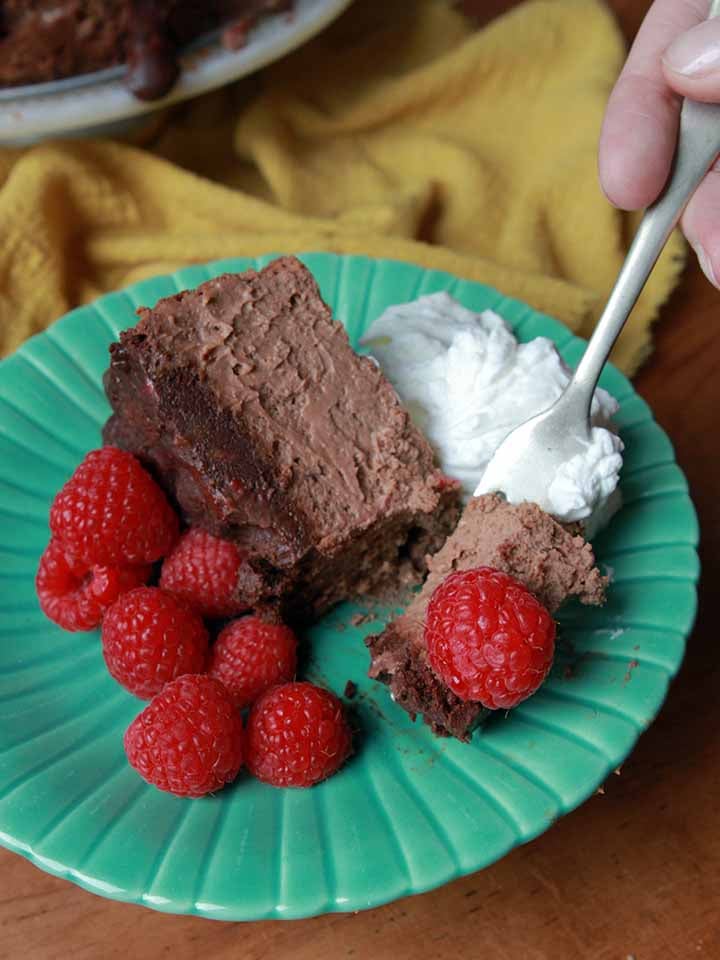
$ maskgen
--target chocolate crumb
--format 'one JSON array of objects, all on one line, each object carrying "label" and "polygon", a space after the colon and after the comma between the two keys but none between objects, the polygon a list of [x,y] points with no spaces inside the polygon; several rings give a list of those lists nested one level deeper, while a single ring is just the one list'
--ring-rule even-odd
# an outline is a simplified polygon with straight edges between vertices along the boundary
[{"label": "chocolate crumb", "polygon": [[357,693],[357,686],[352,680],[348,680],[345,686],[344,691],[344,697],[353,700]]},{"label": "chocolate crumb", "polygon": [[363,613],[358,612],[350,618],[350,624],[354,627],[358,627],[377,619],[375,612],[367,611]]},{"label": "chocolate crumb", "polygon": [[254,17],[247,16],[238,19],[233,22],[224,29],[221,36],[221,42],[224,48],[231,51],[236,51],[244,47],[247,41],[249,32],[254,24]]},{"label": "chocolate crumb", "polygon": [[626,685],[631,679],[633,670],[639,666],[639,660],[634,659],[629,662],[627,671],[625,675],[623,681]]}]

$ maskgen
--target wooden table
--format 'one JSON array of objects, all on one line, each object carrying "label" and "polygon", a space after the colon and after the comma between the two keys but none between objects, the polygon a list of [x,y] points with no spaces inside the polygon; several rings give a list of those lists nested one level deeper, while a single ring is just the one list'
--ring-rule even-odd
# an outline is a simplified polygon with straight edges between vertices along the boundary
[{"label": "wooden table", "polygon": [[[658,324],[655,354],[635,383],[675,443],[679,461],[687,473],[703,530],[701,609],[684,666],[657,721],[643,737],[618,776],[612,776],[603,791],[536,840],[482,872],[433,892],[354,916],[333,915],[305,921],[231,924],[156,914],[147,909],[103,900],[40,871],[18,856],[0,850],[0,958],[50,960],[170,958],[336,960],[340,958],[410,960],[453,957],[510,960],[682,960],[720,957],[720,642],[720,500],[720,298],[693,263]],[[629,36],[637,28],[648,0],[614,0],[612,4]],[[486,13],[507,5],[507,0],[470,0]]]}]

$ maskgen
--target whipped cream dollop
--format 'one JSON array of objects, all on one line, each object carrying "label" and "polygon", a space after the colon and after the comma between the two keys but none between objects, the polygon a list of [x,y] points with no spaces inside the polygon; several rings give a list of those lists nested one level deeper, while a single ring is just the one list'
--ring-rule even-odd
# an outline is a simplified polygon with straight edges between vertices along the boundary
[{"label": "whipped cream dollop", "polygon": [[[572,374],[550,339],[539,337],[527,343],[519,343],[502,317],[491,310],[474,313],[445,292],[424,296],[412,302],[392,306],[374,321],[361,342],[377,360],[416,423],[431,443],[445,472],[461,481],[466,497],[483,493],[481,477],[500,442],[519,424],[550,406],[562,393]],[[619,406],[613,397],[599,387],[593,401],[591,439],[548,480],[547,502],[539,504],[561,522],[582,521],[588,536],[609,520],[619,505],[618,483],[624,445],[612,428],[611,418]],[[510,502],[519,502],[517,491],[503,490]]]}]

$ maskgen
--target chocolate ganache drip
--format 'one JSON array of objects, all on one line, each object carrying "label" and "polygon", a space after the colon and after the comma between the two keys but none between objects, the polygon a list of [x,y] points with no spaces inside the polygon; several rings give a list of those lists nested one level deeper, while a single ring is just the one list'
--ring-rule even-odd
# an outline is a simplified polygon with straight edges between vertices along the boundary
[{"label": "chocolate ganache drip", "polygon": [[179,75],[179,67],[176,45],[168,32],[167,5],[153,0],[133,0],[133,7],[128,36],[126,85],[135,96],[144,100],[153,100],[164,96],[174,85]]}]

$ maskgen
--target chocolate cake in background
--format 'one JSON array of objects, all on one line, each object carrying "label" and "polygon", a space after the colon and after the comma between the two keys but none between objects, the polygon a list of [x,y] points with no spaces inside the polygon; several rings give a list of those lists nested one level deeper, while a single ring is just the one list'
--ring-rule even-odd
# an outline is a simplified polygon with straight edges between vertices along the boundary
[{"label": "chocolate cake in background", "polygon": [[126,86],[140,99],[155,99],[164,95],[172,88],[179,74],[178,51],[191,40],[220,25],[227,25],[228,45],[235,49],[241,45],[242,38],[259,16],[292,8],[292,0],[0,0],[0,87],[39,83],[87,73],[122,63],[127,63]]},{"label": "chocolate cake in background", "polygon": [[104,386],[114,412],[103,432],[105,442],[126,448],[150,467],[177,504],[185,521],[237,543],[248,556],[237,587],[248,607],[271,603],[291,620],[315,618],[342,598],[374,592],[383,585],[419,581],[426,570],[426,556],[439,549],[457,522],[460,508],[459,484],[440,472],[429,444],[413,424],[388,380],[372,360],[354,353],[343,326],[333,319],[310,272],[295,258],[285,256],[258,272],[227,274],[139,311],[141,321],[113,344]]}]

